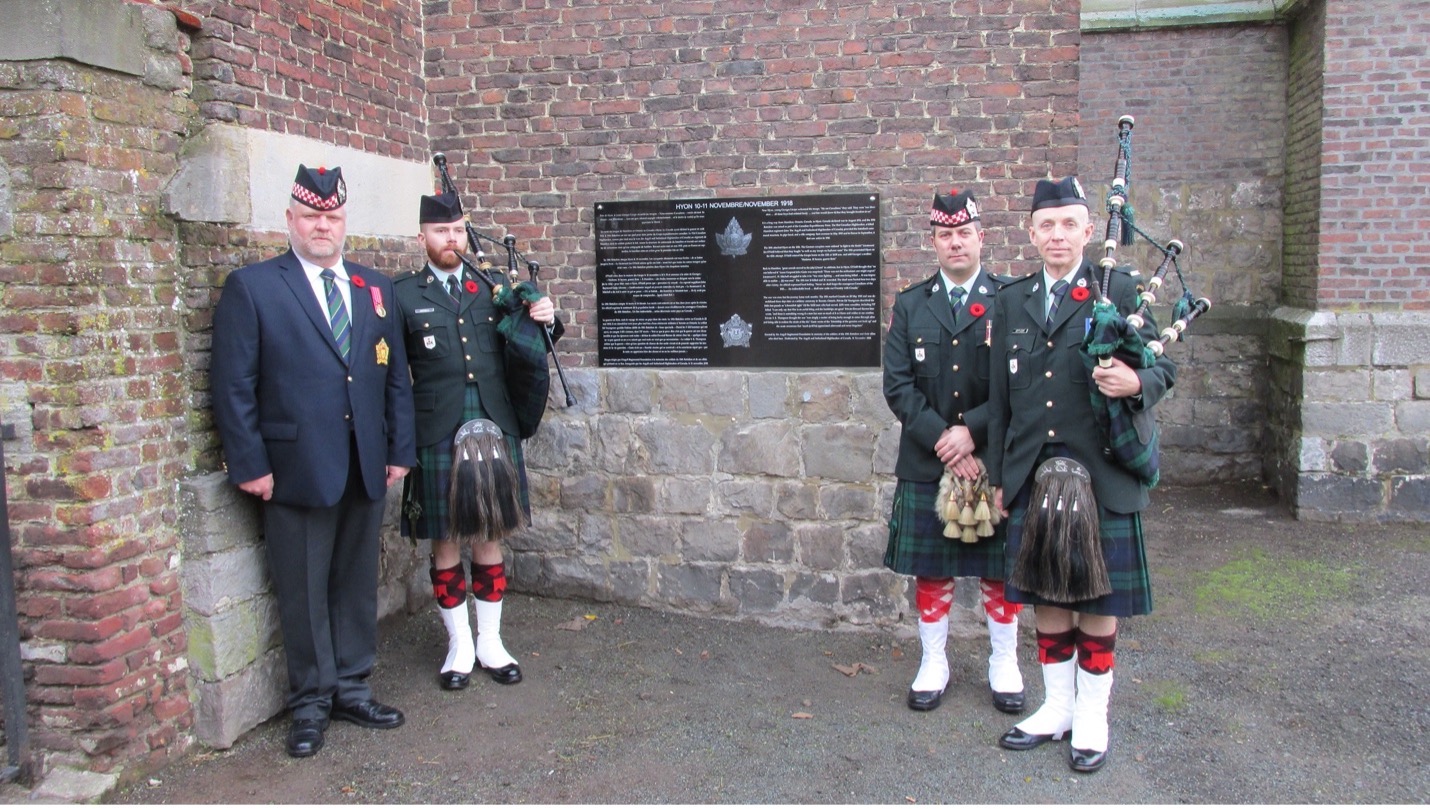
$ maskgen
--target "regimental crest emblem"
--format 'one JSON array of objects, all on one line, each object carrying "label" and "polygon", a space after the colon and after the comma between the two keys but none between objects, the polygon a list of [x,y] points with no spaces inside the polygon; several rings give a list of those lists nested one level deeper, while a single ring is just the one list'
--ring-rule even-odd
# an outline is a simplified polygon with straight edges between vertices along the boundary
[{"label": "regimental crest emblem", "polygon": [[753,332],[752,326],[736,314],[720,327],[723,344],[725,348],[738,347],[748,348]]},{"label": "regimental crest emblem", "polygon": [[427,335],[423,337],[423,344],[426,349],[431,350],[435,348],[436,342],[434,335]]},{"label": "regimental crest emblem", "polygon": [[746,233],[741,227],[737,218],[732,217],[724,232],[716,235],[716,241],[721,253],[726,256],[735,257],[745,255],[752,240],[752,234]]}]

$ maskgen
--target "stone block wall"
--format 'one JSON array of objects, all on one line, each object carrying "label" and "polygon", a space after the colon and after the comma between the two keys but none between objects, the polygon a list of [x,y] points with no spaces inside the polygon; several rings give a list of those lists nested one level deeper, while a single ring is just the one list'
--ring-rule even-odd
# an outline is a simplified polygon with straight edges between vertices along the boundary
[{"label": "stone block wall", "polygon": [[[1162,246],[1175,237],[1186,246],[1178,262],[1193,293],[1213,300],[1212,313],[1196,321],[1184,342],[1171,345],[1169,353],[1179,366],[1177,385],[1158,410],[1163,432],[1165,478],[1180,483],[1259,478],[1267,420],[1267,321],[1277,302],[1282,269],[1279,243],[1282,227],[1287,38],[1284,26],[1257,22],[1234,25],[1132,30],[1083,31],[1080,103],[1083,132],[1077,168],[1086,191],[1095,198],[1096,256],[1101,257],[1106,195],[1116,159],[1117,120],[1123,115],[1134,115],[1131,197],[1137,225]],[[1139,238],[1134,246],[1118,248],[1117,258],[1150,274],[1161,262],[1161,254]],[[1161,299],[1167,304],[1183,290],[1174,273],[1169,275]],[[1153,309],[1160,326],[1168,325],[1170,305]]]},{"label": "stone block wall", "polygon": [[[535,525],[512,541],[514,584],[525,590],[787,625],[838,627],[897,623],[911,610],[911,581],[882,567],[899,430],[884,404],[880,372],[812,371],[807,373],[622,369],[569,373],[580,407],[551,413],[527,448]],[[976,588],[963,587],[959,594],[962,607],[974,605]]]},{"label": "stone block wall", "polygon": [[[5,177],[0,234],[0,418],[15,434],[5,442],[6,474],[32,742],[41,772],[60,767],[108,775],[135,761],[154,766],[185,750],[192,718],[187,683],[187,646],[180,615],[180,551],[174,485],[188,467],[189,435],[183,377],[183,325],[179,312],[180,251],[175,229],[161,211],[161,189],[174,172],[190,114],[187,37],[171,11],[120,2],[5,1],[0,6],[7,32],[0,40],[0,177]],[[58,43],[34,35],[58,27],[66,32]]]}]

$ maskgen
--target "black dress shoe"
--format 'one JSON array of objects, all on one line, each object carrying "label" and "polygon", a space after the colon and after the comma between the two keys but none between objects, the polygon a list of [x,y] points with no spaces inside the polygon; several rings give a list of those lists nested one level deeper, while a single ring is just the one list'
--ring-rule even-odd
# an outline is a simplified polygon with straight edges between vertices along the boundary
[{"label": "black dress shoe", "polygon": [[518,664],[514,663],[498,668],[492,668],[482,665],[479,661],[478,665],[487,672],[494,681],[500,684],[507,685],[519,683],[522,679],[522,674]]},{"label": "black dress shoe", "polygon": [[1107,751],[1100,751],[1071,748],[1069,761],[1072,770],[1085,773],[1091,773],[1100,770],[1106,762],[1107,756]]},{"label": "black dress shoe", "polygon": [[1024,692],[1002,692],[992,691],[992,700],[996,709],[1004,713],[1017,714],[1023,712],[1025,705]]},{"label": "black dress shoe", "polygon": [[292,721],[287,735],[286,744],[287,753],[292,757],[299,758],[308,757],[314,755],[323,747],[326,722],[318,719],[300,719]]},{"label": "black dress shoe", "polygon": [[907,704],[910,709],[917,711],[930,711],[939,707],[941,703],[941,698],[944,692],[943,690],[933,691],[915,691],[911,689],[908,694]]},{"label": "black dress shoe", "polygon": [[470,681],[470,675],[454,671],[447,671],[439,673],[439,683],[444,690],[461,690],[466,688]]},{"label": "black dress shoe", "polygon": [[1053,734],[1029,734],[1015,726],[999,739],[999,745],[1006,749],[1021,751],[1033,749],[1049,741],[1060,740],[1071,731],[1064,731]]},{"label": "black dress shoe", "polygon": [[404,717],[401,711],[370,699],[363,701],[345,704],[334,704],[331,710],[331,718],[351,722],[360,726],[369,728],[386,729],[396,728],[404,723]]}]

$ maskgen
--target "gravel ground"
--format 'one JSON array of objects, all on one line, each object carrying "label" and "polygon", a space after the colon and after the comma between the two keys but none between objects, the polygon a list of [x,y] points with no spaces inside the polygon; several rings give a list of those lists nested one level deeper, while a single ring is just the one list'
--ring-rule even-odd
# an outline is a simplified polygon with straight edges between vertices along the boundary
[{"label": "gravel ground", "polygon": [[[509,595],[504,639],[522,663],[526,681],[513,687],[477,678],[466,692],[441,692],[434,679],[446,643],[439,621],[425,613],[384,622],[375,687],[378,697],[405,710],[408,722],[396,731],[374,731],[334,722],[321,753],[298,761],[283,754],[286,716],[253,730],[227,751],[204,751],[107,797],[114,803],[875,803],[1422,803],[1430,793],[1430,665],[1430,530],[1425,526],[1344,526],[1295,522],[1257,486],[1157,490],[1146,516],[1157,612],[1125,622],[1119,640],[1109,765],[1090,777],[1069,771],[1065,743],[1017,754],[997,748],[996,738],[1016,720],[994,711],[987,695],[984,636],[951,638],[952,684],[941,709],[921,715],[903,705],[919,656],[912,625],[893,631],[838,632],[774,628],[592,603]],[[1026,620],[1020,653],[1032,708],[1042,699],[1030,625]],[[861,664],[853,677],[835,669]]]}]

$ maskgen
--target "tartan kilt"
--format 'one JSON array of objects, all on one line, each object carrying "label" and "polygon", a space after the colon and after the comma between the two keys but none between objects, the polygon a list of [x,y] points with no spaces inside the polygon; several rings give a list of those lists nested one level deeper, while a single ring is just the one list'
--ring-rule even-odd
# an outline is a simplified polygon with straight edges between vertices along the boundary
[{"label": "tartan kilt", "polygon": [[[450,476],[453,456],[452,447],[459,424],[439,442],[417,449],[417,464],[405,478],[401,525],[402,535],[417,539],[444,540],[447,535]],[[503,435],[516,465],[521,484],[521,502],[524,511],[530,516],[529,494],[521,442],[509,434]],[[465,390],[462,422],[488,417],[481,405],[477,385],[467,384]]]},{"label": "tartan kilt", "polygon": [[[1109,511],[1099,504],[1100,538],[1104,560],[1108,571],[1112,592],[1099,598],[1066,604],[1047,601],[1017,588],[1010,583],[1005,584],[1005,597],[1009,602],[1060,607],[1081,613],[1122,617],[1150,614],[1153,608],[1151,585],[1146,559],[1140,513],[1122,514]],[[1031,479],[1016,498],[1010,509],[1006,547],[1006,568],[1011,572],[1019,550],[1033,485]]]},{"label": "tartan kilt", "polygon": [[885,566],[897,573],[930,578],[977,577],[1000,581],[1006,578],[1005,532],[1006,520],[995,526],[995,535],[970,544],[943,535],[944,524],[935,512],[939,481],[923,482],[899,479],[896,486],[889,526],[889,538],[884,561]]}]

